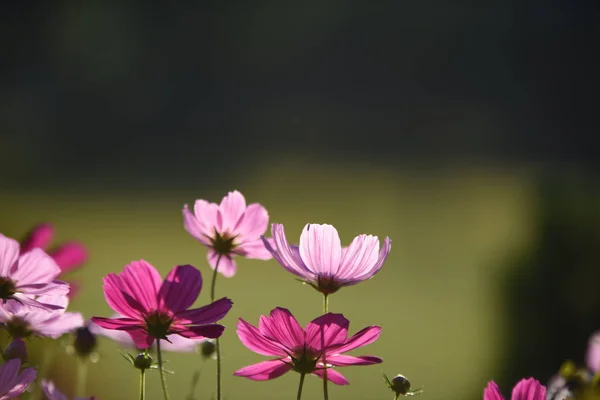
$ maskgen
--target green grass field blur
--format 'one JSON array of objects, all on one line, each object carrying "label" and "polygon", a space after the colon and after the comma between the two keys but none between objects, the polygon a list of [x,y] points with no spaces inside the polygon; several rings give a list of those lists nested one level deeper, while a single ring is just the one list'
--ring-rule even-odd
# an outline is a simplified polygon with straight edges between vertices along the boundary
[{"label": "green grass field blur", "polygon": [[[206,263],[206,249],[183,230],[181,207],[199,197],[218,203],[228,190],[240,189],[249,203],[260,202],[268,209],[272,222],[284,223],[289,241],[296,242],[305,223],[333,223],[340,233],[344,245],[361,232],[392,238],[392,251],[382,271],[371,280],[339,291],[330,298],[330,311],[343,313],[351,322],[350,334],[373,323],[384,327],[380,340],[351,354],[377,355],[385,359],[382,365],[346,368],[341,371],[352,383],[347,387],[330,386],[330,399],[392,399],[392,393],[384,384],[380,373],[407,375],[415,387],[424,386],[423,399],[477,399],[503,360],[503,337],[506,315],[498,295],[498,280],[502,277],[505,261],[516,251],[521,250],[530,240],[531,191],[527,175],[510,171],[472,171],[454,170],[405,174],[375,168],[312,166],[291,163],[249,171],[239,179],[229,179],[209,187],[195,187],[193,181],[185,192],[145,191],[134,193],[79,193],[67,190],[0,193],[4,213],[2,231],[5,235],[20,238],[37,222],[53,222],[57,231],[56,243],[72,238],[89,246],[90,260],[85,268],[71,275],[83,283],[83,291],[71,304],[71,311],[81,311],[86,317],[111,315],[102,293],[102,277],[108,272],[120,272],[128,261],[144,258],[164,273],[177,264],[193,264],[202,271],[205,285],[196,305],[208,303],[211,272]],[[316,291],[300,283],[274,261],[238,260],[239,273],[230,280],[219,276],[216,295],[231,297],[235,305],[223,322],[227,329],[222,339],[225,399],[278,399],[295,398],[299,375],[292,372],[270,382],[255,382],[231,375],[237,368],[266,359],[242,346],[234,331],[238,316],[254,324],[277,305],[291,309],[302,325],[321,314],[322,299]],[[118,346],[101,338],[100,361],[89,368],[88,392],[101,400],[137,398],[138,374],[119,354]],[[203,366],[198,355],[166,354],[167,367],[177,373],[167,377],[172,399],[185,400],[193,372],[203,368],[195,399],[211,399],[215,384],[215,363],[209,359]],[[75,360],[61,353],[54,358],[53,377],[69,394],[74,386]],[[158,373],[148,373],[148,400],[161,399]],[[322,398],[317,378],[306,379],[303,399]],[[39,349],[43,347],[37,339],[31,341]]]}]

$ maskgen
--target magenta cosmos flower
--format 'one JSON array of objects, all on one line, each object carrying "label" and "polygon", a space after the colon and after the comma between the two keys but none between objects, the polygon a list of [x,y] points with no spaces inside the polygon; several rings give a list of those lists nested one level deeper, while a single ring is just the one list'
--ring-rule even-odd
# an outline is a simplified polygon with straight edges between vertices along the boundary
[{"label": "magenta cosmos flower", "polygon": [[226,277],[232,277],[236,272],[237,267],[233,257],[238,255],[253,259],[269,260],[272,255],[265,249],[261,237],[267,229],[268,223],[268,214],[265,208],[256,202],[247,206],[244,196],[239,191],[233,191],[224,197],[219,205],[215,203],[210,203],[204,200],[196,200],[193,214],[189,209],[187,204],[183,207],[184,226],[187,232],[210,249],[207,256],[210,266],[214,270],[219,259],[218,271]]},{"label": "magenta cosmos flower", "polygon": [[35,380],[37,373],[35,369],[31,368],[26,368],[22,371],[20,371],[21,367],[21,359],[11,359],[0,367],[0,400],[6,400],[15,398],[23,393],[31,382]]},{"label": "magenta cosmos flower", "polygon": [[360,235],[354,238],[348,247],[342,248],[340,239],[337,231],[332,225],[307,224],[301,234],[299,246],[289,245],[285,235],[284,227],[280,224],[273,224],[271,229],[274,245],[264,240],[265,247],[270,251],[275,259],[286,269],[308,283],[323,294],[330,294],[336,292],[340,287],[352,285],[371,278],[381,269],[391,249],[391,239],[387,236],[380,251],[378,237],[369,235]]},{"label": "magenta cosmos flower", "polygon": [[126,317],[120,318],[111,318],[93,317],[92,321],[103,328],[127,331],[138,348],[149,348],[156,339],[167,339],[168,335],[174,334],[189,338],[216,338],[221,336],[225,327],[214,323],[224,317],[233,305],[230,299],[222,298],[204,307],[188,310],[198,297],[202,284],[201,272],[190,265],[177,266],[171,270],[164,281],[154,267],[144,260],[129,263],[120,275],[110,274],[104,278],[104,292],[107,303],[115,311]]},{"label": "magenta cosmos flower", "polygon": [[275,359],[248,366],[236,371],[234,375],[258,381],[274,379],[291,370],[302,373],[313,374],[322,377],[325,364],[327,364],[327,378],[335,384],[344,385],[349,383],[344,376],[332,368],[340,366],[365,365],[377,364],[382,362],[381,358],[370,356],[349,356],[342,353],[373,343],[379,336],[382,329],[378,326],[370,326],[347,338],[349,322],[342,314],[328,313],[313,320],[303,330],[291,313],[282,307],[272,310],[269,317],[261,316],[257,328],[240,318],[237,327],[237,333],[242,343],[251,350],[262,355],[278,357]]},{"label": "magenta cosmos flower", "polygon": [[[41,385],[42,389],[47,399],[48,400],[69,400],[68,397],[58,390],[53,382],[43,379],[42,378]],[[73,400],[94,400],[96,397],[77,397]]]},{"label": "magenta cosmos flower", "polygon": [[[511,399],[514,400],[546,400],[546,388],[538,381],[532,378],[527,379],[523,379],[517,383],[513,389]],[[486,400],[505,400],[501,393],[498,386],[494,381],[490,381],[488,385],[484,390],[483,399]]]},{"label": "magenta cosmos flower", "polygon": [[[72,271],[80,268],[87,261],[88,255],[88,251],[82,244],[75,242],[66,242],[46,252],[54,259],[54,260],[61,270],[61,276]],[[39,248],[46,251],[49,247],[55,234],[54,228],[51,224],[45,223],[37,226],[32,229],[21,243],[21,255],[35,248]],[[71,282],[69,296],[73,297],[79,289],[79,284]]]},{"label": "magenta cosmos flower", "polygon": [[68,302],[67,296],[41,296],[37,299],[42,303],[56,306],[56,310],[47,310],[16,302],[11,302],[0,308],[0,322],[12,337],[25,338],[33,335],[53,338],[57,338],[68,332],[72,331],[79,327],[83,324],[83,318],[80,313],[65,312]]},{"label": "magenta cosmos flower", "polygon": [[67,295],[69,289],[68,284],[54,279],[62,272],[55,261],[41,249],[36,248],[20,256],[20,247],[17,241],[6,237],[0,234],[0,304],[15,301],[35,307],[50,309],[58,309],[56,305],[44,304],[35,298],[42,295],[53,296]]}]

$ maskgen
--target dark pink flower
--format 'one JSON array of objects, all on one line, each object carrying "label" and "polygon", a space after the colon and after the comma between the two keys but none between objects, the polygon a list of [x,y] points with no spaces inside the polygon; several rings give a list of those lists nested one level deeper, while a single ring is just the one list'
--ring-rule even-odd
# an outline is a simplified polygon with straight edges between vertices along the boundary
[{"label": "dark pink flower", "polygon": [[347,338],[349,322],[342,314],[328,313],[313,320],[303,330],[291,313],[282,307],[272,310],[269,317],[261,316],[257,328],[240,318],[237,325],[237,333],[242,343],[251,350],[261,355],[278,357],[275,359],[244,367],[233,374],[258,381],[274,379],[291,370],[302,373],[313,374],[322,377],[325,366],[327,364],[327,379],[339,385],[349,384],[345,377],[331,367],[378,364],[382,362],[381,358],[370,356],[356,357],[342,354],[349,351],[373,343],[379,336],[382,329],[378,326],[370,326]]},{"label": "dark pink flower", "polygon": [[[61,270],[61,275],[68,273],[81,267],[87,261],[88,255],[87,249],[81,244],[77,242],[66,242],[50,250],[48,249],[54,237],[54,227],[50,224],[45,223],[37,226],[32,229],[21,243],[21,253],[23,254],[35,248],[39,248],[43,250],[49,250],[47,252],[55,261]],[[78,284],[71,283],[69,295],[71,298],[75,295],[79,288]]]},{"label": "dark pink flower", "polygon": [[265,247],[271,252],[273,256],[285,269],[301,278],[323,294],[330,294],[335,292],[341,287],[355,284],[373,277],[382,267],[391,249],[391,240],[387,236],[380,251],[378,237],[369,235],[360,235],[354,238],[348,247],[342,248],[340,238],[336,229],[330,225],[307,224],[301,234],[299,246],[289,245],[282,224],[273,224],[271,229],[273,240],[273,245],[268,240],[264,240]]},{"label": "dark pink flower", "polygon": [[57,305],[43,304],[35,298],[42,295],[53,296],[62,296],[67,294],[69,290],[68,284],[54,279],[60,274],[61,270],[53,259],[42,250],[38,248],[33,249],[24,254],[20,254],[20,247],[17,241],[6,237],[0,234],[0,305],[13,301],[32,306],[48,309],[58,309]]},{"label": "dark pink flower", "polygon": [[[42,389],[47,399],[48,400],[68,400],[68,397],[60,391],[56,387],[53,382],[43,379],[42,378],[41,385]],[[73,400],[94,400],[96,397],[87,397],[83,398],[81,397],[77,397]]]},{"label": "dark pink flower", "polygon": [[[523,379],[518,382],[513,389],[511,399],[514,400],[546,400],[546,388],[538,381],[532,378],[527,379]],[[488,385],[484,390],[483,396],[483,400],[505,400],[501,393],[498,386],[494,381],[490,381]]]},{"label": "dark pink flower", "polygon": [[196,200],[193,214],[189,209],[187,204],[183,207],[184,226],[187,232],[210,249],[207,258],[213,271],[220,256],[218,271],[228,278],[234,276],[237,268],[233,256],[238,255],[253,259],[269,260],[272,255],[265,249],[261,237],[267,229],[269,216],[265,208],[256,202],[247,206],[244,196],[239,191],[233,191],[223,198],[220,204],[210,203],[204,200]]},{"label": "dark pink flower", "polygon": [[26,368],[21,371],[21,360],[17,358],[9,360],[0,367],[0,400],[6,400],[16,398],[22,394],[30,383],[36,379],[37,371],[33,368]]},{"label": "dark pink flower", "polygon": [[171,270],[164,281],[154,267],[144,260],[129,263],[120,275],[110,274],[104,278],[104,292],[107,303],[116,312],[122,314],[124,318],[111,318],[93,317],[92,321],[103,328],[127,331],[138,348],[149,348],[156,339],[167,339],[167,335],[178,335],[189,338],[216,338],[221,336],[224,327],[215,323],[226,315],[232,305],[231,299],[223,298],[203,307],[188,310],[198,297],[202,284],[201,273],[191,265],[177,266]]}]

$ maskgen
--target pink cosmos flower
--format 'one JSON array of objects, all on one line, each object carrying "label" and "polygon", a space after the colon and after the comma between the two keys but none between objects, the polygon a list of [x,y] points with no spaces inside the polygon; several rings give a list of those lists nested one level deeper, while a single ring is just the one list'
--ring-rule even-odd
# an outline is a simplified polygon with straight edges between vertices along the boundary
[{"label": "pink cosmos flower", "polygon": [[[61,392],[56,387],[53,382],[43,379],[42,378],[41,385],[42,389],[47,399],[48,400],[68,400],[68,397]],[[77,397],[73,400],[93,400],[96,398],[92,396],[92,397]]]},{"label": "pink cosmos flower", "polygon": [[42,250],[37,248],[20,255],[20,247],[18,242],[0,234],[0,304],[16,302],[46,309],[57,309],[57,305],[44,304],[34,298],[38,295],[59,296],[68,294],[69,288],[67,283],[54,279],[62,272],[55,261]]},{"label": "pink cosmos flower", "polygon": [[12,359],[8,361],[0,367],[0,400],[6,400],[15,398],[23,393],[31,382],[35,380],[37,372],[34,368],[26,368],[20,372],[21,366],[21,360],[17,358],[18,359]]},{"label": "pink cosmos flower", "polygon": [[[546,388],[538,381],[532,378],[527,379],[523,379],[518,382],[513,389],[511,399],[514,400],[546,400]],[[494,381],[490,381],[488,385],[485,389],[483,395],[483,400],[505,400],[501,393],[498,386]]]},{"label": "pink cosmos flower", "polygon": [[391,249],[391,239],[387,236],[380,251],[378,237],[369,235],[360,235],[354,238],[348,247],[343,248],[337,231],[332,225],[307,224],[301,234],[299,246],[288,245],[283,225],[279,224],[273,224],[271,229],[274,245],[264,240],[265,247],[271,252],[273,256],[285,269],[301,278],[323,294],[335,293],[340,287],[352,285],[371,278],[381,269]]},{"label": "pink cosmos flower", "polygon": [[[57,264],[61,270],[61,276],[79,268],[87,261],[88,255],[88,251],[82,244],[75,242],[67,242],[47,252]],[[37,226],[32,229],[21,243],[21,255],[35,248],[39,248],[43,250],[47,250],[54,236],[54,227],[50,224],[45,223]],[[76,294],[79,289],[79,284],[71,281],[69,296],[71,298]]]},{"label": "pink cosmos flower", "polygon": [[138,348],[144,349],[150,347],[156,339],[167,339],[167,335],[178,335],[189,338],[216,338],[221,336],[224,326],[214,323],[224,317],[233,305],[229,298],[222,298],[204,307],[188,310],[198,297],[202,284],[201,272],[190,265],[177,266],[171,270],[164,281],[154,267],[144,260],[129,263],[120,275],[110,274],[104,278],[104,292],[107,303],[115,311],[125,316],[124,318],[111,318],[93,317],[92,321],[103,328],[126,331],[131,337]]},{"label": "pink cosmos flower", "polygon": [[204,200],[196,200],[193,214],[189,209],[187,204],[183,207],[184,226],[187,232],[211,250],[207,256],[210,266],[214,270],[220,256],[218,271],[226,277],[231,277],[235,275],[237,267],[233,257],[238,255],[254,259],[268,260],[272,256],[264,247],[261,237],[267,229],[268,221],[268,214],[265,208],[256,202],[247,206],[244,196],[239,191],[233,191],[224,197],[219,205],[215,203],[210,203]]},{"label": "pink cosmos flower", "polygon": [[3,307],[0,307],[0,322],[12,337],[23,338],[28,337],[32,335],[45,337],[56,338],[79,327],[83,324],[83,318],[80,313],[65,312],[68,302],[67,296],[41,296],[37,299],[42,303],[56,306],[57,309],[49,311],[28,305],[15,302],[10,302]]},{"label": "pink cosmos flower", "polygon": [[586,364],[590,372],[594,374],[598,373],[600,370],[600,331],[593,334],[590,338],[588,344],[587,352],[585,358]]},{"label": "pink cosmos flower", "polygon": [[342,353],[373,343],[379,336],[382,329],[378,326],[369,326],[347,339],[349,321],[341,314],[328,313],[313,320],[303,330],[294,317],[286,308],[274,308],[269,317],[261,316],[257,328],[240,318],[237,325],[237,333],[242,343],[251,350],[262,355],[278,357],[275,359],[262,362],[239,369],[234,375],[248,378],[257,381],[274,379],[291,370],[302,373],[313,374],[322,377],[325,366],[327,364],[327,379],[338,385],[350,384],[344,376],[331,367],[338,366],[367,365],[382,363],[381,358],[370,356],[349,356]]}]

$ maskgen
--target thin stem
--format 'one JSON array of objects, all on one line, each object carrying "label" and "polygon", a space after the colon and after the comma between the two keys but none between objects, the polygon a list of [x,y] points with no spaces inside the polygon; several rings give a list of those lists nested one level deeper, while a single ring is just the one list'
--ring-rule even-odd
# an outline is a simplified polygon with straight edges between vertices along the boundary
[{"label": "thin stem", "polygon": [[[219,338],[216,338],[215,347],[216,354],[217,358],[216,362],[217,364],[217,383],[216,396],[217,400],[222,400],[222,393],[221,370],[221,350]],[[213,274],[212,278],[211,287],[211,303],[215,301],[215,294],[216,280],[218,272],[219,265],[223,254],[219,254],[217,260]]]},{"label": "thin stem", "polygon": [[328,302],[329,304],[328,298],[329,300],[328,294],[324,294],[323,297],[323,314],[327,314],[328,312]]},{"label": "thin stem", "polygon": [[303,371],[300,376],[300,378],[297,395],[297,400],[301,400],[302,391],[304,382],[305,374]]},{"label": "thin stem", "polygon": [[166,385],[166,381],[163,370],[163,366],[161,350],[160,343],[161,339],[157,339],[157,353],[159,368],[159,372],[161,380],[163,395],[165,400],[169,400],[169,397]]},{"label": "thin stem", "polygon": [[204,359],[201,364],[199,369],[194,373],[191,384],[190,392],[187,398],[187,400],[194,400],[194,393],[197,385],[201,376],[202,370],[204,366],[205,362]]},{"label": "thin stem", "polygon": [[[328,384],[327,373],[327,369],[326,366],[323,372],[323,390],[324,400],[328,400]],[[325,360],[324,361],[325,363]]]},{"label": "thin stem", "polygon": [[78,361],[77,372],[77,377],[76,396],[82,398],[86,397],[85,392],[86,394],[86,387],[88,371],[88,365],[85,359],[79,357]]},{"label": "thin stem", "polygon": [[139,400],[145,400],[145,369],[141,369],[140,382],[140,393]]},{"label": "thin stem", "polygon": [[[323,356],[323,363],[324,367],[323,374],[323,390],[324,400],[328,400],[328,388],[327,367],[327,362],[325,356]],[[329,299],[328,294],[324,293],[323,296],[323,313],[327,315],[329,306],[328,308]]]},{"label": "thin stem", "polygon": [[[50,369],[54,355],[54,346],[52,344],[45,346],[43,346],[44,350],[43,355],[38,371],[38,377],[46,378]],[[34,389],[32,396],[33,399],[38,399],[43,397],[41,385],[37,384]]]}]

